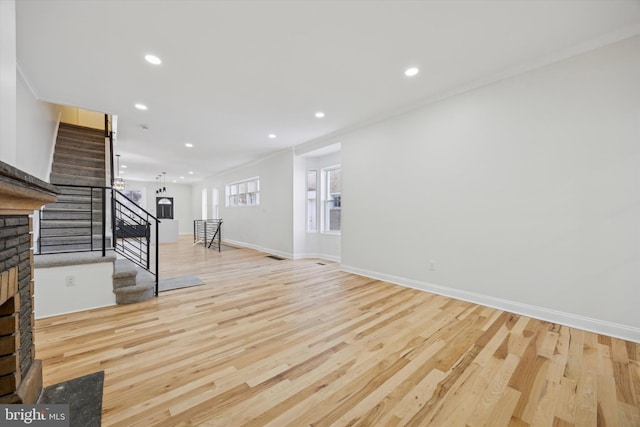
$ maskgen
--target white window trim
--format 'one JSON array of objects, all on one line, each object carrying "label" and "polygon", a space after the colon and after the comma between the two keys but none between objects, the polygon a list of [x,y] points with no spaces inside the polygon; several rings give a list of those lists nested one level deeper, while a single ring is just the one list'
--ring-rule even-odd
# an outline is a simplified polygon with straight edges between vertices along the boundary
[{"label": "white window trim", "polygon": [[320,198],[321,198],[319,207],[321,216],[320,219],[320,234],[331,235],[335,236],[340,235],[342,230],[327,230],[327,225],[326,212],[327,214],[326,204],[329,200],[328,197],[329,193],[329,189],[327,183],[327,176],[329,171],[342,168],[341,164],[338,164],[330,166],[321,168],[320,180],[321,188]]},{"label": "white window trim", "polygon": [[[320,187],[321,171],[317,169],[308,169],[305,178],[305,208],[306,220],[305,229],[306,233],[315,234],[319,233],[321,229],[321,224],[319,224],[320,216],[320,203],[321,203],[319,199],[321,186]],[[314,172],[316,176],[315,215],[315,229],[310,229],[308,221],[309,217],[310,217],[309,212],[308,184],[308,175],[310,172]]]},{"label": "white window trim", "polygon": [[[225,208],[234,208],[255,207],[260,205],[260,194],[261,190],[260,185],[260,176],[249,178],[229,183],[225,185]],[[254,180],[257,184],[256,196],[256,203],[250,204],[245,203],[243,204],[230,204],[230,188],[235,185],[238,186],[241,184],[246,183],[253,182]],[[248,195],[249,194],[248,190],[243,193],[237,193],[236,195],[244,194]]]}]

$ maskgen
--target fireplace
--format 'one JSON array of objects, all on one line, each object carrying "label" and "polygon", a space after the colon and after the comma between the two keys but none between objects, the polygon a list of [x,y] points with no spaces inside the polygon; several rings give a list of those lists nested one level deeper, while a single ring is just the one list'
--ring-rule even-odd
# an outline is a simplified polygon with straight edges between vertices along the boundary
[{"label": "fireplace", "polygon": [[55,202],[55,187],[0,161],[0,404],[20,403],[31,404],[35,403],[42,389],[42,369],[40,361],[35,358],[32,330],[34,322],[33,311],[33,278],[32,223],[29,215],[46,203]]}]

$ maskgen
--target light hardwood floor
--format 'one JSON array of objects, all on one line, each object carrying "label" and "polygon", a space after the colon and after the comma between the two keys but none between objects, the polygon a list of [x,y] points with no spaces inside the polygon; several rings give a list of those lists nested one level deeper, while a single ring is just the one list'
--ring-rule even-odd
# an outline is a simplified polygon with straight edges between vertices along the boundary
[{"label": "light hardwood floor", "polygon": [[106,308],[36,321],[36,356],[43,360],[45,386],[104,369],[103,426],[309,426],[640,426],[640,344],[587,332],[341,272],[337,264],[317,260],[277,261],[253,250],[239,249],[220,253],[192,245],[190,239],[161,246],[162,278],[196,274],[206,285],[162,293],[158,298],[139,304]]}]

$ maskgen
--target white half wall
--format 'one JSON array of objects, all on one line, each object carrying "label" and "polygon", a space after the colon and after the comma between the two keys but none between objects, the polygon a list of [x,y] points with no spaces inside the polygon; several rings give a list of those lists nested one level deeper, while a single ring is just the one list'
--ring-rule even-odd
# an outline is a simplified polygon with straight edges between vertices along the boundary
[{"label": "white half wall", "polygon": [[344,269],[405,284],[504,308],[566,324],[572,318],[585,328],[640,341],[640,291],[640,37],[636,37],[462,94],[342,136],[343,203],[342,261]]},{"label": "white half wall", "polygon": [[34,269],[34,312],[35,318],[41,318],[92,309],[116,304],[115,295],[113,291],[113,261],[101,263],[83,264],[59,267],[38,268]]},{"label": "white half wall", "polygon": [[55,106],[37,99],[21,75],[19,74],[17,88],[17,123],[16,127],[17,141],[16,166],[26,172],[48,183],[58,124],[58,115]]}]

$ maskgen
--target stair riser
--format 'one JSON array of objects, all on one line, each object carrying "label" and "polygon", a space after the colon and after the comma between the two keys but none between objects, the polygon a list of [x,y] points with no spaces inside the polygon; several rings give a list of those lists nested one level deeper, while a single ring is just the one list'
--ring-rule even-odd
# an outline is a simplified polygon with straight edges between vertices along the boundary
[{"label": "stair riser", "polygon": [[79,210],[84,212],[93,211],[97,213],[101,211],[102,207],[102,203],[100,199],[94,198],[93,202],[87,198],[87,200],[82,202],[58,202],[46,205],[42,208],[46,211],[52,211],[50,212],[60,211],[68,211]]},{"label": "stair riser", "polygon": [[87,158],[105,161],[105,155],[104,151],[99,151],[83,149],[75,147],[71,147],[61,146],[56,145],[54,157],[58,154],[62,155],[66,157],[75,157],[81,159]]},{"label": "stair riser", "polygon": [[72,211],[78,211],[87,212],[92,209],[94,215],[99,215],[102,208],[101,203],[97,202],[92,203],[94,204],[86,203],[57,203],[46,205],[43,208],[44,212],[52,212],[50,213],[58,212],[62,213]]},{"label": "stair riser", "polygon": [[71,147],[88,149],[93,150],[100,151],[104,152],[106,143],[103,138],[99,138],[76,136],[61,134],[59,132],[56,143],[60,146],[64,146]]},{"label": "stair riser", "polygon": [[[79,140],[75,140],[63,139],[58,138],[56,142],[56,148],[55,152],[60,151],[57,149],[66,149],[66,151],[61,151],[60,150],[61,154],[65,154],[69,155],[77,152],[99,154],[104,157],[105,151],[104,142],[102,145],[96,144],[92,142],[87,142]],[[80,153],[76,155],[83,157]]]},{"label": "stair riser", "polygon": [[97,225],[99,226],[94,226],[92,230],[88,228],[41,228],[40,233],[41,238],[64,238],[74,236],[78,237],[82,237],[88,241],[90,233],[90,231],[92,235],[101,234],[101,226]]},{"label": "stair riser", "polygon": [[[79,220],[90,221],[92,217],[91,212],[80,212],[58,211],[50,211],[44,210],[41,214],[40,220],[46,222],[50,220],[54,221],[57,220]],[[96,218],[100,218],[100,216],[96,216]]]},{"label": "stair riser", "polygon": [[59,128],[59,132],[72,133],[78,133],[82,135],[92,135],[97,136],[104,137],[104,129],[100,128],[89,127],[63,122],[61,122]]},{"label": "stair riser", "polygon": [[67,124],[61,123],[58,131],[58,135],[71,138],[82,139],[89,139],[93,141],[99,141],[104,142],[105,138],[104,131],[96,129],[80,127],[75,128],[67,126]]},{"label": "stair riser", "polygon": [[87,204],[93,199],[94,202],[99,201],[102,195],[101,189],[94,189],[91,191],[85,188],[77,188],[60,186],[59,190],[63,192],[63,194],[59,194],[57,198],[57,202],[64,203],[70,202]]},{"label": "stair riser", "polygon": [[104,168],[94,168],[80,167],[66,166],[57,164],[52,167],[52,173],[63,175],[72,175],[80,177],[96,178],[100,178],[105,179],[106,173]]},{"label": "stair riser", "polygon": [[[89,204],[92,200],[94,203],[101,202],[102,198],[102,188],[96,188],[90,189],[86,187],[71,187],[59,184],[58,185],[58,190],[63,194],[58,194],[56,203],[64,204],[69,203]],[[69,192],[74,192],[74,194],[69,194]]]},{"label": "stair riser", "polygon": [[[41,239],[40,246],[40,253],[47,253],[66,252],[81,251],[100,250],[102,247],[102,239],[94,239],[92,248],[89,241],[85,240],[84,242],[62,241],[51,240],[45,239]],[[110,239],[105,240],[105,247],[108,249],[112,249]]]},{"label": "stair riser", "polygon": [[82,185],[98,187],[102,187],[106,186],[106,178],[99,178],[77,177],[67,175],[63,175],[52,173],[50,179],[51,183],[55,185]]},{"label": "stair riser", "polygon": [[154,297],[154,287],[142,287],[133,291],[131,286],[123,289],[115,289],[114,292],[116,295],[116,303],[120,305],[125,304],[130,304],[145,301]]},{"label": "stair riser", "polygon": [[[44,238],[40,239],[40,245],[42,248],[65,247],[65,248],[72,247],[76,247],[89,250],[91,247],[91,241],[85,237],[72,237],[74,236],[64,239]],[[93,248],[97,249],[102,247],[102,239],[93,239]],[[114,248],[111,244],[111,239],[105,239],[105,244],[107,248]]]},{"label": "stair riser", "polygon": [[[40,228],[40,236],[44,237],[59,236],[87,236],[87,239],[90,233],[95,237],[102,236],[102,224],[98,222],[94,222],[92,227],[90,229],[88,223],[86,226],[70,225],[53,225],[49,222],[45,222],[44,226]],[[105,233],[110,233],[109,226],[108,224],[105,229]]]},{"label": "stair riser", "polygon": [[[90,235],[86,233],[81,235],[75,234],[64,234],[56,236],[51,234],[47,235],[40,235],[39,237],[41,242],[47,241],[48,244],[63,244],[78,243],[87,244],[91,242]],[[101,234],[93,233],[92,237],[94,245],[98,242],[101,247],[102,238]],[[105,240],[110,247],[112,242],[110,235],[106,235]]]},{"label": "stair riser", "polygon": [[70,155],[60,154],[56,153],[53,160],[54,164],[61,165],[69,165],[92,168],[100,168],[104,169],[104,165],[105,161],[104,157],[98,158],[88,158],[74,155]]},{"label": "stair riser", "polygon": [[[49,254],[69,252],[81,252],[100,251],[102,247],[101,244],[97,245],[94,244],[93,248],[88,245],[76,245],[62,246],[64,245],[56,246],[49,246],[45,247],[43,246],[40,250],[40,254]],[[113,249],[107,245],[105,248],[107,251]]]},{"label": "stair riser", "polygon": [[82,144],[88,148],[100,150],[100,147],[104,147],[107,142],[104,137],[98,136],[88,135],[86,136],[79,133],[71,133],[64,131],[58,133],[57,140],[64,144]]},{"label": "stair riser", "polygon": [[45,221],[41,223],[40,231],[42,236],[76,236],[81,235],[88,236],[90,233],[94,235],[101,235],[102,231],[102,226],[100,222],[94,222],[90,230],[90,224],[85,225],[69,224],[63,224],[61,225],[53,224],[49,221]]},{"label": "stair riser", "polygon": [[127,277],[115,278],[113,280],[113,286],[114,290],[126,287],[135,286],[136,284],[136,276],[135,274]]}]

